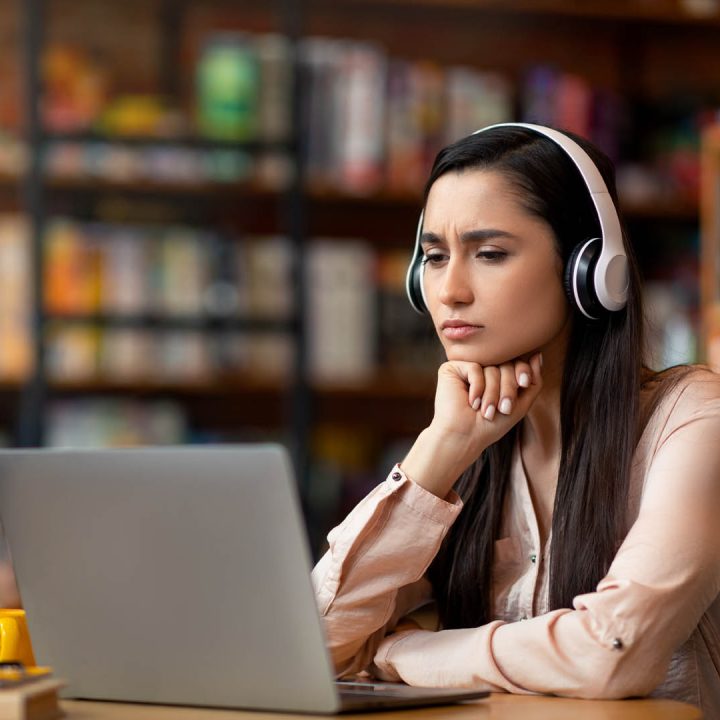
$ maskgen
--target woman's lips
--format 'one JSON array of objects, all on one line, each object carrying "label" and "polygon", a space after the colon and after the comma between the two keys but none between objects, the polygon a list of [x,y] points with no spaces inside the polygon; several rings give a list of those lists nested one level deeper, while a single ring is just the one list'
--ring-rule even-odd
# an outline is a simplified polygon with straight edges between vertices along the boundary
[{"label": "woman's lips", "polygon": [[456,340],[460,340],[465,339],[474,334],[482,329],[482,326],[470,325],[454,325],[445,325],[442,329],[443,336],[449,339]]}]

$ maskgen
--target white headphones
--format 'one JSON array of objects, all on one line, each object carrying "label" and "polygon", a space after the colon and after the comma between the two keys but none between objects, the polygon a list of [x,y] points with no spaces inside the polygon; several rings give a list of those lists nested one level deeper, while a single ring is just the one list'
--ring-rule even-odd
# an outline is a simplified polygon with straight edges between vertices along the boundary
[{"label": "white headphones", "polygon": [[[528,129],[548,138],[565,151],[578,169],[585,183],[595,208],[600,225],[601,237],[582,240],[574,249],[568,261],[565,271],[565,286],[570,300],[584,316],[590,319],[598,319],[604,310],[613,312],[623,309],[627,303],[628,280],[627,261],[619,218],[613,201],[598,169],[587,153],[573,140],[561,132],[544,126],[524,123],[502,123],[489,126],[476,131],[473,135],[501,127]],[[428,312],[423,282],[424,266],[421,244],[424,210],[420,216],[417,228],[415,247],[406,278],[406,291],[411,304],[415,310],[423,314]]]}]

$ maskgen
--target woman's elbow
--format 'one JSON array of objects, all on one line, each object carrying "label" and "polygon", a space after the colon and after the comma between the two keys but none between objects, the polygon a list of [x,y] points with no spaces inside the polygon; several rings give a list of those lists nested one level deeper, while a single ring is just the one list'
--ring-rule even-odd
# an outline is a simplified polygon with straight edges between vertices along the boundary
[{"label": "woman's elbow", "polygon": [[625,654],[622,649],[611,651],[608,657],[589,664],[580,685],[578,696],[587,699],[620,699],[632,697],[642,697],[651,693],[663,680],[667,671],[668,662],[660,662],[637,657],[635,653]]},{"label": "woman's elbow", "polygon": [[367,669],[372,663],[375,651],[385,633],[382,629],[367,637],[345,637],[343,633],[328,631],[326,627],[326,645],[335,674],[339,678],[354,675]]}]

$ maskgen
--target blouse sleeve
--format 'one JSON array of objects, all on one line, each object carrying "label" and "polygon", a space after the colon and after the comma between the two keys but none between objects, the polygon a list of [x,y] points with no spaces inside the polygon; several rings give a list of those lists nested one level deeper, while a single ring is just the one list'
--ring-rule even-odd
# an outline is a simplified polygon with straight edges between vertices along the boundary
[{"label": "blouse sleeve", "polygon": [[323,617],[329,647],[338,675],[347,675],[364,669],[371,663],[376,649],[388,630],[395,626],[399,618],[430,601],[430,585],[423,577],[462,506],[460,499],[453,491],[444,501],[412,482],[397,465],[386,480],[361,501],[342,523],[328,534],[329,549],[313,570],[313,582],[320,611]]},{"label": "blouse sleeve", "polygon": [[435,632],[409,631],[388,636],[379,647],[375,659],[377,674],[385,679],[404,680],[410,684],[474,687],[515,692],[537,692],[589,698],[615,698],[648,694],[664,679],[673,653],[690,635],[720,590],[720,565],[717,554],[720,541],[720,386],[716,375],[686,385],[669,416],[647,475],[638,515],[609,570],[594,592],[575,597],[572,609],[559,609],[529,620],[512,623],[495,622],[478,628]]}]

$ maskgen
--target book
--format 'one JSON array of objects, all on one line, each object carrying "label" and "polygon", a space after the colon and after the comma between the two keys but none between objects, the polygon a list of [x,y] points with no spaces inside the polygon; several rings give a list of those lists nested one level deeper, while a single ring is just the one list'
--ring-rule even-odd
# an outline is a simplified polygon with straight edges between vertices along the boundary
[{"label": "book", "polygon": [[[294,49],[292,43],[286,36],[273,33],[258,35],[255,39],[255,47],[260,67],[259,71],[260,75],[258,109],[258,132],[260,139],[269,142],[280,142],[289,140],[292,135],[293,58]],[[282,151],[269,150],[260,153],[256,158],[255,175],[258,182],[264,186],[280,190],[287,186],[291,180],[294,167],[292,160]]]},{"label": "book", "polygon": [[360,384],[371,378],[376,366],[375,258],[370,246],[362,241],[318,239],[311,242],[307,250],[308,326],[308,365],[311,379],[319,382]]},{"label": "book", "polygon": [[152,331],[142,329],[126,328],[104,329],[100,337],[96,360],[97,369],[89,372],[110,380],[130,382],[139,382],[146,381],[162,371],[157,366],[154,360],[157,354],[157,341]]},{"label": "book", "polygon": [[255,35],[254,42],[254,49],[258,59],[260,80],[258,103],[258,134],[265,141],[285,141],[290,137],[292,119],[291,115],[293,83],[292,71],[293,49],[290,39],[277,33]]},{"label": "book", "polygon": [[364,43],[353,43],[347,45],[343,53],[335,84],[337,115],[337,173],[341,186],[348,192],[363,194],[378,190],[383,182],[384,155],[385,71],[386,62],[384,53],[376,46]]},{"label": "book", "polygon": [[78,382],[96,378],[98,374],[98,360],[102,331],[93,327],[71,326],[63,326],[59,324],[54,324],[47,330],[47,356],[46,361],[48,377],[54,380]]},{"label": "book", "polygon": [[334,85],[344,45],[341,41],[324,38],[309,37],[301,40],[299,46],[299,57],[305,84],[305,91],[303,95],[302,126],[306,131],[304,135],[305,175],[310,184],[320,184],[327,183],[334,173],[336,139],[338,122],[336,118],[338,111],[335,100]]},{"label": "book", "polygon": [[243,33],[218,33],[207,38],[196,69],[197,101],[197,123],[200,133],[207,138],[229,141],[244,141],[257,138],[258,128],[259,85],[260,81],[258,56],[251,37]]},{"label": "book", "polygon": [[446,74],[447,104],[445,127],[445,142],[449,144],[483,127],[512,120],[514,115],[512,104],[512,93],[509,81],[499,73],[482,72],[470,67],[458,66],[449,68]]},{"label": "book", "polygon": [[148,244],[144,235],[136,229],[125,226],[98,226],[97,231],[103,237],[99,247],[100,281],[100,308],[104,313],[130,314],[146,312],[150,306],[150,287],[148,276],[150,261]]},{"label": "book", "polygon": [[204,293],[210,282],[208,262],[209,258],[205,249],[206,239],[202,232],[190,228],[178,227],[164,229],[155,244],[156,257],[153,275],[155,288],[154,308],[158,313],[169,316],[179,316],[200,317],[204,311]]},{"label": "book", "polygon": [[421,122],[420,99],[418,89],[419,73],[415,64],[403,60],[391,59],[388,64],[386,115],[386,171],[385,181],[388,189],[401,192],[420,192],[424,179],[423,132]]},{"label": "book", "polygon": [[292,249],[289,238],[282,236],[251,236],[239,242],[237,246],[237,271],[239,292],[241,293],[241,306],[244,313],[253,317],[272,319],[289,318],[293,306]]},{"label": "book", "polygon": [[31,269],[29,229],[26,221],[20,215],[0,215],[0,378],[7,380],[23,380],[28,374],[32,363],[31,344],[31,288]]},{"label": "book", "polygon": [[45,238],[45,264],[44,293],[46,309],[50,312],[59,314],[90,313],[95,312],[99,307],[100,302],[99,255],[97,242],[91,233],[81,224],[67,219],[58,218],[49,223]]},{"label": "book", "polygon": [[[289,238],[282,236],[252,236],[241,240],[237,246],[237,276],[243,314],[255,318],[271,320],[289,319],[292,315],[294,300],[292,247]],[[281,381],[290,378],[295,355],[293,339],[287,332],[267,332],[245,333],[235,338],[235,351],[239,361],[239,367],[252,375]]]},{"label": "book", "polygon": [[44,678],[0,688],[0,720],[53,720],[62,716],[63,712],[60,707],[58,691],[65,685],[64,681],[50,677]]}]

